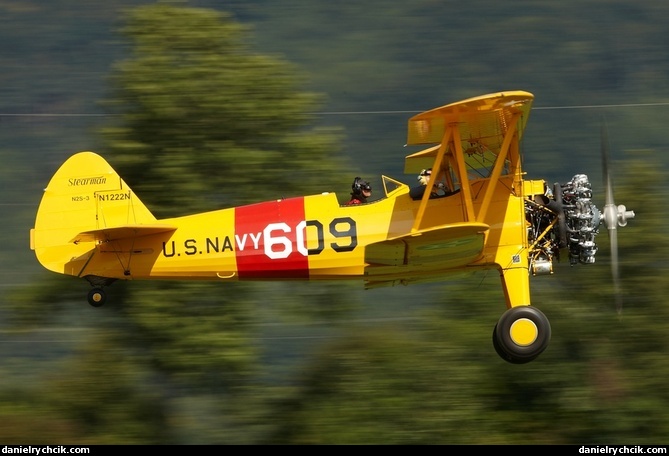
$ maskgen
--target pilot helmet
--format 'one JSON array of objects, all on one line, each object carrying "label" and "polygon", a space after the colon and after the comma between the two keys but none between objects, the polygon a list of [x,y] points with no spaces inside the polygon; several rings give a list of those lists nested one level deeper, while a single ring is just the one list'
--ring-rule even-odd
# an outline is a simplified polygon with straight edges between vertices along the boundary
[{"label": "pilot helmet", "polygon": [[427,169],[423,169],[420,173],[417,179],[421,184],[422,185],[427,185],[427,183],[430,178],[432,171],[431,167]]},{"label": "pilot helmet", "polygon": [[353,182],[352,187],[352,189],[354,194],[360,194],[365,190],[371,192],[372,189],[370,184],[366,181],[359,177],[356,177]]}]

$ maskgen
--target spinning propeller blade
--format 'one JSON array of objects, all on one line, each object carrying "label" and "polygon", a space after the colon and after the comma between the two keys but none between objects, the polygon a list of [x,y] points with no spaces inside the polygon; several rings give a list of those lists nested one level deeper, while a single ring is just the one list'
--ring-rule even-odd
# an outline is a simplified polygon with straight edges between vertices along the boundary
[{"label": "spinning propeller blade", "polygon": [[624,205],[616,206],[613,199],[613,191],[611,179],[609,171],[609,150],[607,129],[604,123],[601,129],[601,149],[603,173],[603,181],[606,187],[606,200],[602,216],[609,234],[611,253],[611,265],[615,303],[618,314],[622,312],[623,305],[620,283],[618,251],[617,226],[625,227],[627,223],[627,219],[635,217],[634,211],[628,211]]}]

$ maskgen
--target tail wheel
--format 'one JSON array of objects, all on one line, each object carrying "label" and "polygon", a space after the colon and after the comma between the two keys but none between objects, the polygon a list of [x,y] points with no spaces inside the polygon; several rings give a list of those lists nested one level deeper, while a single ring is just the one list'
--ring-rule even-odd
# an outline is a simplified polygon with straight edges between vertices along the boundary
[{"label": "tail wheel", "polygon": [[101,307],[106,301],[106,293],[100,288],[94,288],[89,291],[87,298],[90,305],[94,307]]},{"label": "tail wheel", "polygon": [[550,340],[551,334],[550,324],[546,316],[536,308],[529,306],[520,306],[509,309],[502,315],[493,331],[493,346],[500,357],[508,362],[515,364],[522,364],[532,361],[546,349]]}]

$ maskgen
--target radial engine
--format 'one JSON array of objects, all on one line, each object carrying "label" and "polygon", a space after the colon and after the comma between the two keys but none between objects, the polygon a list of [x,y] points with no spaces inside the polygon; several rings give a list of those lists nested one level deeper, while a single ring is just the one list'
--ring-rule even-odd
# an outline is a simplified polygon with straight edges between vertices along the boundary
[{"label": "radial engine", "polygon": [[551,274],[553,270],[553,260],[559,260],[560,249],[568,249],[570,264],[593,264],[598,249],[595,239],[599,232],[599,228],[603,221],[603,214],[592,201],[592,186],[586,174],[577,174],[566,184],[554,183],[552,191],[545,185],[545,195],[536,195],[525,200],[525,208],[530,249],[530,270],[533,275]]}]

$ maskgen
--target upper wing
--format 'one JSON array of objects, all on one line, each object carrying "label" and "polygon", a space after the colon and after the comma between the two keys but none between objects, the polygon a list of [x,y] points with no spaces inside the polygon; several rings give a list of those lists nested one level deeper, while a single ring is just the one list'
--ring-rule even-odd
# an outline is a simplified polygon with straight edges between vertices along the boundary
[{"label": "upper wing", "polygon": [[99,241],[97,242],[106,242],[124,239],[128,239],[143,236],[167,232],[174,232],[178,227],[167,225],[125,225],[116,227],[104,228],[82,232],[76,235],[70,242],[74,243]]},{"label": "upper wing", "polygon": [[365,260],[367,264],[365,271],[367,282],[401,280],[410,280],[423,277],[430,277],[442,271],[467,265],[480,258],[482,254],[486,236],[489,226],[483,223],[458,223],[445,225],[390,239],[369,245],[365,248]]},{"label": "upper wing", "polygon": [[[441,144],[448,126],[457,125],[464,150],[474,146],[479,150],[499,150],[513,117],[520,113],[520,120],[516,126],[519,141],[526,124],[534,97],[531,93],[522,91],[512,91],[485,95],[450,104],[421,113],[409,119],[408,128],[407,145],[432,144]],[[431,168],[440,146],[436,146],[406,157],[405,166],[405,173],[418,173],[422,168]]]}]

